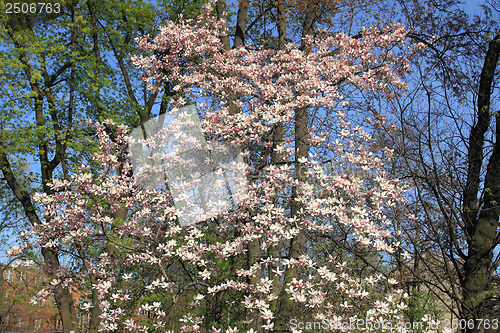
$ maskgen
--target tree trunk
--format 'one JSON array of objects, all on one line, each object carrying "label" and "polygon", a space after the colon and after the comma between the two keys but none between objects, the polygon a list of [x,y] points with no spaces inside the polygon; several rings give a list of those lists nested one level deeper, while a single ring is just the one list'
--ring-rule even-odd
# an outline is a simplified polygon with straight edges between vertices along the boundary
[{"label": "tree trunk", "polygon": [[240,0],[239,5],[236,23],[235,38],[233,46],[235,48],[243,47],[245,45],[246,29],[246,25],[248,17],[247,13],[249,5],[249,0]]},{"label": "tree trunk", "polygon": [[221,36],[219,37],[223,46],[224,50],[229,50],[230,48],[230,44],[228,32],[227,14],[226,11],[226,1],[224,0],[217,0],[216,7],[217,19],[219,20],[224,19],[225,22],[223,27],[221,30]]},{"label": "tree trunk", "polygon": [[[292,190],[291,213],[291,217],[296,217],[300,228],[300,218],[299,213],[303,205],[296,200],[301,184],[307,179],[306,175],[307,163],[303,163],[299,161],[303,158],[308,159],[310,145],[308,135],[309,135],[308,124],[308,108],[300,108],[295,111],[295,135],[294,139],[295,145],[295,164],[294,185]],[[286,291],[287,287],[298,274],[298,268],[294,266],[288,266],[285,272],[285,277],[284,284],[278,299],[279,307],[279,311],[276,319],[275,326],[277,331],[289,331],[288,324],[292,318],[293,303]],[[301,49],[305,48],[304,38],[309,35],[313,34],[314,21],[316,17],[316,9],[317,11],[316,0],[308,2],[303,24]],[[306,237],[304,232],[299,232],[295,237],[291,239],[290,244],[288,259],[298,259],[304,252]]]},{"label": "tree trunk", "polygon": [[[277,12],[278,47],[279,52],[285,50],[287,20],[284,2],[280,1],[276,6]],[[271,165],[276,165],[282,161],[281,154],[276,151],[276,148],[283,143],[284,129],[283,123],[281,122],[274,125],[272,135],[271,160]],[[281,291],[280,279],[275,272],[277,272],[281,267],[280,261],[277,261],[270,264],[269,269],[269,273],[270,279],[273,283],[272,291],[274,295],[279,295]],[[281,259],[280,256],[280,244],[270,247],[268,251],[269,256],[277,260]],[[278,304],[277,299],[272,301],[270,307],[272,312],[276,313],[278,309]],[[274,204],[277,205],[278,201],[278,197],[277,196]]]},{"label": "tree trunk", "polygon": [[[469,141],[467,182],[463,193],[464,203],[464,219],[468,244],[468,252],[464,262],[464,276],[461,282],[464,300],[461,317],[465,319],[484,319],[484,302],[486,298],[486,293],[490,285],[492,272],[495,268],[492,261],[493,257],[493,252],[496,242],[500,212],[500,154],[500,116],[495,112],[496,130],[494,147],[487,165],[482,198],[478,203],[478,197],[485,139],[485,134],[489,129],[491,116],[490,105],[493,79],[500,52],[500,31],[489,44],[481,74],[478,98],[478,115],[476,125],[472,128]],[[485,330],[481,327],[469,328],[465,332],[481,332]]]},{"label": "tree trunk", "polygon": [[[0,141],[0,167],[7,183],[15,195],[22,205],[25,213],[32,225],[41,223],[36,211],[35,207],[32,202],[29,193],[20,185],[15,176],[8,160],[4,143]],[[68,333],[72,331],[79,332],[76,317],[74,303],[69,289],[61,286],[57,286],[54,291],[54,297],[60,313],[63,325],[63,332]],[[49,248],[42,247],[42,253],[45,263],[49,268],[48,274],[50,279],[55,279],[58,271],[61,267],[56,253]]]}]

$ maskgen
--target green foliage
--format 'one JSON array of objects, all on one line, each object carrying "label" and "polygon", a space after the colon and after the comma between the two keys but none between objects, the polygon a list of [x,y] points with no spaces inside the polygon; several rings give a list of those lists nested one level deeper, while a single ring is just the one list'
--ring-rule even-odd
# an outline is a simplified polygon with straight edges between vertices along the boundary
[{"label": "green foliage", "polygon": [[[407,318],[407,322],[418,323],[422,323],[425,315],[429,315],[432,320],[437,320],[442,321],[444,312],[440,306],[441,302],[435,295],[429,292],[424,292],[413,289],[410,294],[410,298],[408,304],[408,308],[406,312]],[[415,332],[424,332],[426,327],[422,327],[425,329],[417,328]]]},{"label": "green foliage", "polygon": [[[67,178],[82,164],[87,164],[94,175],[100,168],[91,155],[98,149],[94,131],[85,124],[86,119],[94,122],[109,119],[135,127],[139,124],[139,112],[150,117],[157,113],[161,98],[170,98],[145,91],[145,85],[139,78],[140,72],[130,64],[130,55],[140,53],[135,39],[146,34],[155,35],[159,27],[170,19],[177,19],[181,12],[185,18],[195,18],[206,1],[161,1],[157,3],[142,0],[134,1],[60,0],[61,9],[60,13],[16,14],[5,14],[6,1],[0,3],[0,85],[0,147],[6,154],[16,178],[27,193],[43,190],[41,175],[45,177],[44,182],[50,182],[50,178]],[[0,200],[2,205],[0,231],[0,239],[8,246],[7,239],[17,232],[13,222],[25,215],[22,207],[4,180],[0,180]],[[124,273],[138,274],[145,279],[143,285],[131,286],[139,300],[143,289],[152,279],[156,279],[160,272],[138,267],[123,267]],[[89,261],[101,254],[96,244],[84,253]],[[95,198],[89,198],[89,207],[99,205],[105,209],[110,205]],[[61,244],[70,256],[80,256],[74,248]],[[85,266],[71,267],[74,272],[85,273]],[[91,293],[90,285],[81,285],[81,291]],[[145,299],[135,302],[152,302],[156,299]],[[130,245],[134,239],[129,239],[123,244]],[[125,255],[118,250],[116,255]],[[172,269],[179,269],[175,264]],[[38,3],[31,0],[27,3]]]},{"label": "green foliage", "polygon": [[179,22],[180,14],[185,19],[192,19],[197,17],[202,11],[203,5],[210,1],[204,0],[183,0],[179,1],[171,0],[163,0],[158,2],[161,4],[159,5],[165,8],[165,19],[169,19],[177,23]]}]

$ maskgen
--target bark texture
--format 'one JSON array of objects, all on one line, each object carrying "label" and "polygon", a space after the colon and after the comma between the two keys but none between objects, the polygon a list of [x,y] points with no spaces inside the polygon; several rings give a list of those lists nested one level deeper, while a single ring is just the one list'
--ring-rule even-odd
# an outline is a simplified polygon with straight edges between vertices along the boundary
[{"label": "bark texture", "polygon": [[[487,297],[486,292],[489,288],[492,274],[495,268],[492,264],[493,251],[496,244],[500,212],[500,115],[496,112],[492,114],[490,107],[493,80],[500,53],[500,31],[489,44],[481,72],[477,106],[477,122],[471,131],[469,140],[467,181],[463,194],[463,213],[468,245],[468,252],[464,262],[464,274],[461,282],[463,290],[464,304],[462,311],[462,318],[473,319],[481,319],[483,315],[483,303]],[[482,198],[478,200],[479,189],[481,184],[481,170],[484,164],[485,136],[489,127],[493,115],[496,128],[495,139],[492,152],[487,164]],[[480,327],[467,330],[467,332],[480,332],[485,331]]]}]

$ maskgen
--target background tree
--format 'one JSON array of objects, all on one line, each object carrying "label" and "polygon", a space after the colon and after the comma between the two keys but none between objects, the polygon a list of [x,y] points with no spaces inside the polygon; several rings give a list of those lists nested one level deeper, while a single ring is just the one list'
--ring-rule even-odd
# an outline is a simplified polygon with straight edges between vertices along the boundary
[{"label": "background tree", "polygon": [[[90,157],[93,149],[86,140],[92,134],[81,130],[85,119],[103,120],[108,118],[121,119],[135,127],[150,118],[156,105],[156,114],[167,107],[159,105],[161,100],[167,101],[168,93],[162,96],[145,91],[145,85],[140,82],[136,71],[130,69],[129,54],[133,50],[134,38],[156,30],[159,21],[180,13],[190,15],[198,10],[193,2],[186,1],[179,7],[165,1],[156,7],[146,2],[122,3],[100,2],[90,1],[50,3],[42,9],[36,2],[29,2],[37,12],[9,14],[5,11],[6,3],[2,3],[1,22],[2,26],[1,39],[3,48],[1,53],[2,69],[0,78],[2,86],[2,103],[0,144],[0,164],[2,172],[2,187],[5,191],[6,203],[3,207],[5,214],[11,206],[17,209],[16,213],[2,216],[10,221],[15,221],[20,216],[24,215],[28,224],[32,226],[41,223],[38,210],[31,197],[37,191],[52,193],[49,183],[54,179],[69,179],[75,167]],[[55,291],[55,298],[62,317],[65,332],[78,331],[75,306],[66,287],[60,286]],[[85,266],[76,268],[61,264],[60,257],[65,251],[43,247],[41,251],[45,260],[44,266],[51,277],[64,279],[66,270],[85,271]],[[95,319],[88,330],[95,332],[97,323]],[[3,230],[2,235],[14,232],[12,228]],[[91,272],[87,272],[91,283],[95,277]],[[93,253],[81,253],[82,259]],[[99,313],[94,313],[94,319],[98,317]]]},{"label": "background tree", "polygon": [[[499,226],[498,185],[498,123],[496,79],[498,75],[498,25],[494,18],[499,14],[493,3],[486,3],[482,15],[473,17],[468,16],[455,1],[421,2],[400,2],[403,15],[402,22],[413,28],[410,37],[417,42],[425,42],[435,38],[414,61],[412,73],[406,77],[410,90],[403,98],[399,98],[388,104],[373,101],[369,108],[393,110],[388,114],[400,129],[392,133],[389,145],[395,148],[395,172],[401,177],[409,179],[414,189],[409,207],[414,213],[414,219],[401,222],[403,238],[413,250],[412,268],[413,278],[444,301],[456,318],[473,319],[487,318],[493,303],[498,302],[493,283],[498,265]],[[485,329],[476,327],[465,331],[479,332]]]}]

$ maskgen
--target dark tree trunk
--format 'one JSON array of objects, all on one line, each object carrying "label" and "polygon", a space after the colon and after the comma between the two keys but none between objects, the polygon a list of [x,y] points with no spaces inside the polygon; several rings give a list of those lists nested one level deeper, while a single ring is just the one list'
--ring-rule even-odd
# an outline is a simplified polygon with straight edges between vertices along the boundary
[{"label": "dark tree trunk", "polygon": [[241,47],[245,45],[246,31],[246,26],[248,18],[247,12],[249,5],[249,0],[240,0],[236,22],[236,26],[234,43],[233,48],[237,48]]},{"label": "dark tree trunk", "polygon": [[[298,183],[292,189],[291,216],[297,217],[300,222],[299,213],[303,205],[296,200],[301,183],[305,182],[307,164],[299,161],[303,158],[308,159],[310,146],[308,137],[309,133],[308,125],[309,119],[308,109],[304,108],[295,109],[295,171],[294,178]],[[285,289],[298,274],[298,268],[294,266],[290,266],[286,268],[284,284],[278,299],[279,307],[279,311],[276,320],[276,331],[289,331],[288,324],[292,318],[293,314],[293,302],[290,298]],[[304,38],[309,35],[312,35],[314,31],[314,21],[316,18],[317,10],[316,1],[310,1],[307,6],[302,29],[302,40],[301,49],[305,48]],[[304,252],[306,237],[303,232],[299,232],[290,242],[290,246],[288,255],[288,259],[298,259]]]},{"label": "dark tree trunk", "polygon": [[[486,293],[489,288],[492,274],[495,268],[493,264],[493,250],[497,242],[497,236],[500,211],[500,118],[497,111],[494,115],[496,126],[494,146],[486,168],[486,174],[484,180],[484,190],[482,194],[482,199],[478,200],[479,189],[481,180],[481,169],[484,162],[483,152],[485,148],[485,135],[489,128],[492,114],[490,108],[490,104],[492,89],[492,84],[500,52],[500,31],[489,44],[481,73],[477,109],[477,122],[471,131],[469,141],[467,182],[463,194],[463,211],[468,247],[468,252],[464,262],[464,274],[461,282],[464,300],[461,317],[467,319],[484,319],[484,302],[486,298]],[[467,332],[480,332],[485,331],[480,327],[467,330]]]},{"label": "dark tree trunk", "polygon": [[217,18],[220,20],[224,18],[225,22],[223,27],[221,30],[221,36],[219,37],[223,46],[225,50],[229,50],[230,48],[230,44],[228,32],[228,27],[226,11],[226,1],[224,0],[217,0],[216,7]]},{"label": "dark tree trunk", "polygon": [[[18,182],[13,172],[6,153],[6,149],[4,143],[0,141],[0,167],[7,183],[10,188],[22,205],[25,213],[31,224],[42,224],[36,212],[35,207],[32,202],[29,194]],[[54,291],[55,300],[62,320],[64,333],[68,333],[72,331],[79,332],[77,324],[74,304],[69,289],[61,286],[57,286]],[[56,278],[57,271],[61,268],[59,262],[57,253],[50,248],[42,247],[42,253],[45,263],[48,267],[48,274],[51,279]]]}]

